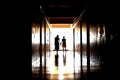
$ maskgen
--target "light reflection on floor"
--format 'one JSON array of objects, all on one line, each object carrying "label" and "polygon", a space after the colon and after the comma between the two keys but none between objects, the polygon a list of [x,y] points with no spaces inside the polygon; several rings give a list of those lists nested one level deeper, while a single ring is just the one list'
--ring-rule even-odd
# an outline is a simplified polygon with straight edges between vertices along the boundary
[{"label": "light reflection on floor", "polygon": [[[58,66],[55,65],[55,57],[56,53],[57,52],[53,51],[51,52],[50,53],[50,57],[48,52],[47,54],[46,57],[46,74],[50,74],[49,78],[52,79],[58,79],[62,80],[65,79],[63,80],[70,78],[68,79],[73,79],[74,77],[74,73],[78,74],[79,77],[80,75],[79,76],[80,70],[80,54],[76,52],[75,53],[75,59],[73,56],[73,52],[71,51],[67,51],[63,53],[63,51],[58,51],[59,58],[58,59]],[[36,73],[38,73],[39,69],[40,62],[39,64],[40,59],[39,56],[33,56],[32,59],[32,70],[33,74]],[[96,69],[94,68],[99,69],[99,61],[95,60],[92,56],[90,63],[91,67],[91,71],[92,70]],[[83,64],[84,68],[83,66],[83,71],[86,72],[87,59],[86,56],[83,56]],[[44,55],[42,58],[42,66],[44,70]],[[96,66],[98,67],[95,67]]]}]

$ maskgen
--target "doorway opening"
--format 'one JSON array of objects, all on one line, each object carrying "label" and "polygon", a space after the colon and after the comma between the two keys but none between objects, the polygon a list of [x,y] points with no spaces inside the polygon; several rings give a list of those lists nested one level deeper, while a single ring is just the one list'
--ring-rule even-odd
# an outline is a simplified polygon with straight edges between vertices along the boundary
[{"label": "doorway opening", "polygon": [[60,46],[59,49],[62,50],[62,44],[61,46],[63,36],[65,36],[66,40],[66,50],[73,50],[73,31],[72,24],[51,24],[52,28],[50,28],[51,38],[50,36],[51,41],[50,39],[51,44],[50,42],[51,46],[51,50],[54,50],[54,40],[57,34],[58,35],[59,35],[60,42]]}]

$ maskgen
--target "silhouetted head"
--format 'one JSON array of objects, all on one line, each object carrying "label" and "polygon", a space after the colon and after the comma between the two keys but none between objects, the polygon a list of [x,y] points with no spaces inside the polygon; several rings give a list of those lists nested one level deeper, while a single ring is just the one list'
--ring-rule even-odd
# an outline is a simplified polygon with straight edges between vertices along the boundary
[{"label": "silhouetted head", "polygon": [[56,36],[59,37],[59,35]]}]

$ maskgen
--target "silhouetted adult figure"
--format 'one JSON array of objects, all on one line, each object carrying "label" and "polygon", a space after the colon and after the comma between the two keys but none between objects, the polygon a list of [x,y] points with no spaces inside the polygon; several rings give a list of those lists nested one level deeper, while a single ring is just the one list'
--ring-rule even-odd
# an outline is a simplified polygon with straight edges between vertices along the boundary
[{"label": "silhouetted adult figure", "polygon": [[54,42],[55,46],[55,51],[58,51],[59,49],[59,36],[58,34],[55,38],[55,44]]},{"label": "silhouetted adult figure", "polygon": [[58,56],[59,44],[59,36],[58,34],[55,38],[55,43],[54,41],[55,49],[55,50],[57,53],[55,56],[55,65],[58,66],[58,62],[59,54]]}]

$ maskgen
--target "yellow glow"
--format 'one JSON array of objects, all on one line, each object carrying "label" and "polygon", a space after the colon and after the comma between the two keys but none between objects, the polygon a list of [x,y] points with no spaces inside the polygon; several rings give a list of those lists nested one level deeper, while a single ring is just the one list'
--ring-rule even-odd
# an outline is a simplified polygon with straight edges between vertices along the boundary
[{"label": "yellow glow", "polygon": [[71,28],[71,24],[51,24],[52,28]]}]

